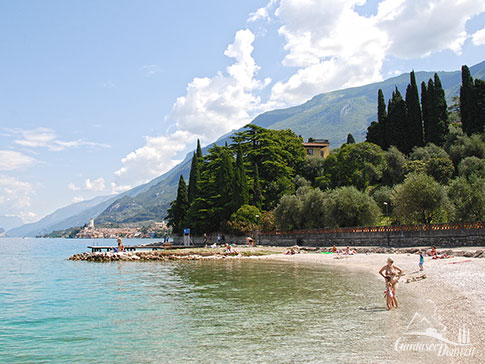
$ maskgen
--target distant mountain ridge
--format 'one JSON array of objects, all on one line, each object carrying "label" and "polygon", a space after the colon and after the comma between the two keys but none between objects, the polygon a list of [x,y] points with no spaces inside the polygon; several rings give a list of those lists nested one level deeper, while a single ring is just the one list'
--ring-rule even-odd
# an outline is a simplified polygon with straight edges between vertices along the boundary
[{"label": "distant mountain ridge", "polygon": [[[270,111],[257,116],[251,123],[270,129],[291,129],[297,134],[306,139],[310,137],[329,139],[331,147],[339,146],[346,141],[348,133],[352,133],[357,142],[365,139],[367,128],[371,121],[376,120],[377,98],[378,88],[383,90],[387,102],[396,86],[404,96],[410,75],[406,73],[377,83],[319,94],[303,104],[289,108]],[[81,226],[94,217],[98,223],[113,222],[122,223],[164,218],[170,203],[175,197],[179,178],[181,174],[188,180],[192,152],[190,152],[182,162],[164,174],[143,185],[139,186],[119,195],[99,197],[99,201],[93,200],[71,205],[57,211],[36,223],[24,225],[6,232],[8,236],[34,236],[74,226]],[[461,70],[452,72],[438,72],[449,104],[452,97],[459,94],[461,82]],[[469,68],[473,77],[485,79],[485,61]],[[418,84],[433,77],[434,72],[415,72]],[[221,137],[214,144],[223,145],[235,131]],[[202,149],[204,154],[213,144]]]}]

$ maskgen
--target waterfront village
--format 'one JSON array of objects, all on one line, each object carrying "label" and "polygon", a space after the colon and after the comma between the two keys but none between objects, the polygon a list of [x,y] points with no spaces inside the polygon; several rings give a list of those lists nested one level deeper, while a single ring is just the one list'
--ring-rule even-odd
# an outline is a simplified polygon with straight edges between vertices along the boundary
[{"label": "waterfront village", "polygon": [[159,238],[167,236],[170,232],[170,229],[164,221],[158,222],[152,222],[147,226],[134,226],[112,227],[95,227],[94,219],[90,219],[90,223],[81,228],[73,237],[76,238],[103,239],[101,238],[115,238],[119,237],[126,238]]}]

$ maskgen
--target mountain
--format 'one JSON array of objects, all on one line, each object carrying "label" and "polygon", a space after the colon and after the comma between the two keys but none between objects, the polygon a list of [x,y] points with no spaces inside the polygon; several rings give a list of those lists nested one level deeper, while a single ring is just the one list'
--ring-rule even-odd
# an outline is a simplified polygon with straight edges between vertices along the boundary
[{"label": "mountain", "polygon": [[[409,74],[403,74],[384,81],[363,86],[330,92],[318,95],[301,105],[281,110],[270,111],[257,116],[252,123],[271,129],[291,129],[306,139],[310,137],[329,139],[331,147],[339,146],[346,141],[348,133],[352,133],[356,141],[364,141],[368,125],[377,118],[376,112],[377,108],[377,95],[378,89],[382,89],[386,100],[390,99],[396,86],[404,97],[409,80]],[[449,105],[453,96],[458,96],[461,84],[461,70],[452,72],[437,72],[441,80]],[[470,68],[470,72],[474,78],[485,78],[485,61]],[[433,78],[435,72],[415,72],[418,85],[423,81],[427,82],[431,78]]]},{"label": "mountain", "polygon": [[101,196],[90,200],[72,204],[66,207],[57,210],[53,213],[34,223],[25,224],[19,227],[7,231],[7,236],[13,237],[20,236],[33,237],[39,235],[46,234],[56,230],[65,229],[74,226],[81,226],[88,222],[90,218],[102,212],[108,206],[110,199],[116,199],[116,196]]},{"label": "mountain", "polygon": [[22,225],[24,223],[23,222],[19,217],[15,216],[0,216],[0,228],[4,229],[4,231],[8,231],[8,230]]},{"label": "mountain", "polygon": [[[377,83],[320,94],[303,104],[294,107],[266,112],[256,117],[251,123],[270,129],[291,129],[306,139],[310,137],[329,139],[331,147],[337,147],[346,141],[347,133],[352,133],[357,142],[364,140],[368,126],[372,120],[376,120],[377,98],[378,88],[383,90],[386,101],[391,97],[393,91],[397,86],[404,97],[410,74],[403,74]],[[88,222],[90,218],[95,218],[97,223],[117,222],[137,222],[154,219],[159,220],[165,217],[167,208],[176,195],[178,180],[181,174],[188,180],[192,152],[189,152],[183,162],[164,174],[147,183],[115,196],[106,196],[95,205],[95,199],[86,206],[76,206],[79,210],[75,212],[70,208],[79,204],[74,204],[55,212],[36,223],[24,225],[6,232],[10,236],[33,236],[74,226],[81,226]],[[438,73],[450,105],[452,97],[459,94],[461,82],[461,71]],[[473,77],[485,79],[485,61],[469,68]],[[433,77],[435,72],[415,72],[418,84]],[[233,133],[229,133],[218,139],[214,144],[223,145]],[[204,154],[213,145],[203,148]]]}]

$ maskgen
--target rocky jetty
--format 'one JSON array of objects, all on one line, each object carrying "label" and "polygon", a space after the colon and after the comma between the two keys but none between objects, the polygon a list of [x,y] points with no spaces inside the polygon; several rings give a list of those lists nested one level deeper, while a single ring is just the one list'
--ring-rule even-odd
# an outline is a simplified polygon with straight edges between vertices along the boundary
[{"label": "rocky jetty", "polygon": [[183,251],[173,252],[159,251],[139,252],[135,251],[136,252],[87,252],[79,254],[75,254],[69,258],[69,260],[76,261],[82,260],[83,261],[101,262],[122,261],[157,261],[180,260],[210,260],[225,259],[231,257],[236,257],[241,256],[236,253],[210,252],[203,252]]},{"label": "rocky jetty", "polygon": [[[68,259],[74,261],[108,262],[115,261],[164,261],[187,260],[216,260],[236,258],[251,257],[272,254],[283,254],[288,251],[288,248],[280,247],[268,247],[246,248],[242,248],[230,253],[225,252],[224,249],[186,249],[158,251],[153,251],[109,252],[87,252],[73,255]],[[424,250],[429,257],[431,250],[430,248],[403,248],[381,247],[350,247],[352,251],[358,254],[417,254],[420,250]],[[457,257],[480,258],[485,258],[485,250],[481,249],[463,249],[456,248],[452,249],[437,249],[437,258]],[[297,251],[299,251],[303,254],[308,253],[313,253],[330,252],[332,247],[324,248],[298,247]],[[339,247],[342,253],[345,249]]]}]

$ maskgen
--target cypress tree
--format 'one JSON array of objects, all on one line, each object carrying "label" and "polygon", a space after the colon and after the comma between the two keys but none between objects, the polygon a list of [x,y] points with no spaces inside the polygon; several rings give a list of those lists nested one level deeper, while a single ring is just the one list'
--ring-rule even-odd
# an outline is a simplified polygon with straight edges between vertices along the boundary
[{"label": "cypress tree", "polygon": [[383,93],[379,88],[378,93],[377,121],[372,121],[367,130],[366,141],[372,143],[379,145],[381,148],[386,149],[388,146],[385,141],[385,131],[387,114],[385,101]]},{"label": "cypress tree", "polygon": [[476,111],[476,115],[474,121],[472,131],[474,133],[483,133],[485,126],[485,81],[479,79],[475,79],[474,90],[474,103]]},{"label": "cypress tree", "polygon": [[201,148],[200,144],[200,140],[198,138],[197,142],[197,146],[196,151],[197,156],[199,159],[199,161],[202,161],[202,157],[203,157]]},{"label": "cypress tree", "polygon": [[237,149],[236,162],[234,172],[234,186],[233,207],[233,211],[237,211],[241,206],[249,203],[249,190],[247,181],[247,177],[244,166],[243,159],[242,147],[238,143]]},{"label": "cypress tree", "polygon": [[430,116],[429,115],[429,111],[428,90],[425,82],[423,81],[421,84],[421,105],[422,109],[423,127],[423,131],[424,135],[423,136],[425,144],[428,143],[428,139],[430,134],[429,125],[430,127],[429,120]]},{"label": "cypress tree", "polygon": [[382,89],[378,89],[378,108],[377,112],[378,122],[378,126],[375,131],[377,137],[375,144],[380,145],[383,149],[387,149],[390,146],[389,141],[387,127],[387,116],[386,105]]},{"label": "cypress tree", "polygon": [[473,79],[468,68],[465,64],[462,68],[462,85],[460,89],[460,110],[462,126],[463,131],[468,135],[472,135],[472,127],[474,114],[473,109],[473,88],[474,90]]},{"label": "cypress tree", "polygon": [[435,72],[434,79],[435,80],[429,79],[427,89],[423,89],[422,99],[422,103],[425,138],[425,143],[432,143],[439,146],[443,145],[448,133],[448,117],[447,106],[445,98],[445,94],[440,81],[439,77]]},{"label": "cypress tree", "polygon": [[188,197],[187,186],[182,175],[181,174],[179,181],[176,200],[171,202],[171,206],[168,210],[167,218],[170,226],[172,226],[174,232],[178,234],[182,233],[186,219],[189,206]]},{"label": "cypress tree", "polygon": [[440,79],[436,72],[434,75],[434,109],[436,113],[435,117],[434,117],[436,125],[436,137],[435,144],[439,146],[443,145],[449,132],[448,111],[445,95]]},{"label": "cypress tree", "polygon": [[384,123],[387,116],[386,107],[385,101],[382,89],[379,89],[378,92],[378,108],[377,112],[378,122],[380,123]]},{"label": "cypress tree", "polygon": [[410,150],[408,141],[407,126],[406,104],[396,86],[389,104],[388,111],[388,115],[386,119],[386,128],[388,139],[388,145],[395,145],[398,149],[404,153],[409,153]]},{"label": "cypress tree", "polygon": [[229,153],[227,147],[223,147],[221,152],[220,159],[220,165],[216,173],[216,187],[220,194],[220,201],[217,206],[222,209],[221,212],[220,221],[229,220],[230,216],[232,212],[232,203],[234,191],[233,181],[234,179],[234,174],[232,157]]},{"label": "cypress tree", "polygon": [[188,190],[188,202],[191,203],[198,197],[199,181],[200,179],[199,160],[195,151],[193,155],[190,172]]},{"label": "cypress tree", "polygon": [[434,99],[434,84],[431,78],[429,80],[426,88],[426,84],[422,94],[423,125],[424,123],[424,134],[425,144],[432,142],[435,138],[434,133],[434,118],[436,114],[433,101]]},{"label": "cypress tree", "polygon": [[407,87],[406,92],[406,104],[408,120],[408,128],[410,149],[416,146],[423,146],[424,142],[423,133],[423,124],[418,92],[418,88],[416,83],[415,74],[413,70],[410,74],[410,83]]},{"label": "cypress tree", "polygon": [[355,140],[352,134],[350,132],[347,137],[346,145],[347,144],[355,144]]}]

